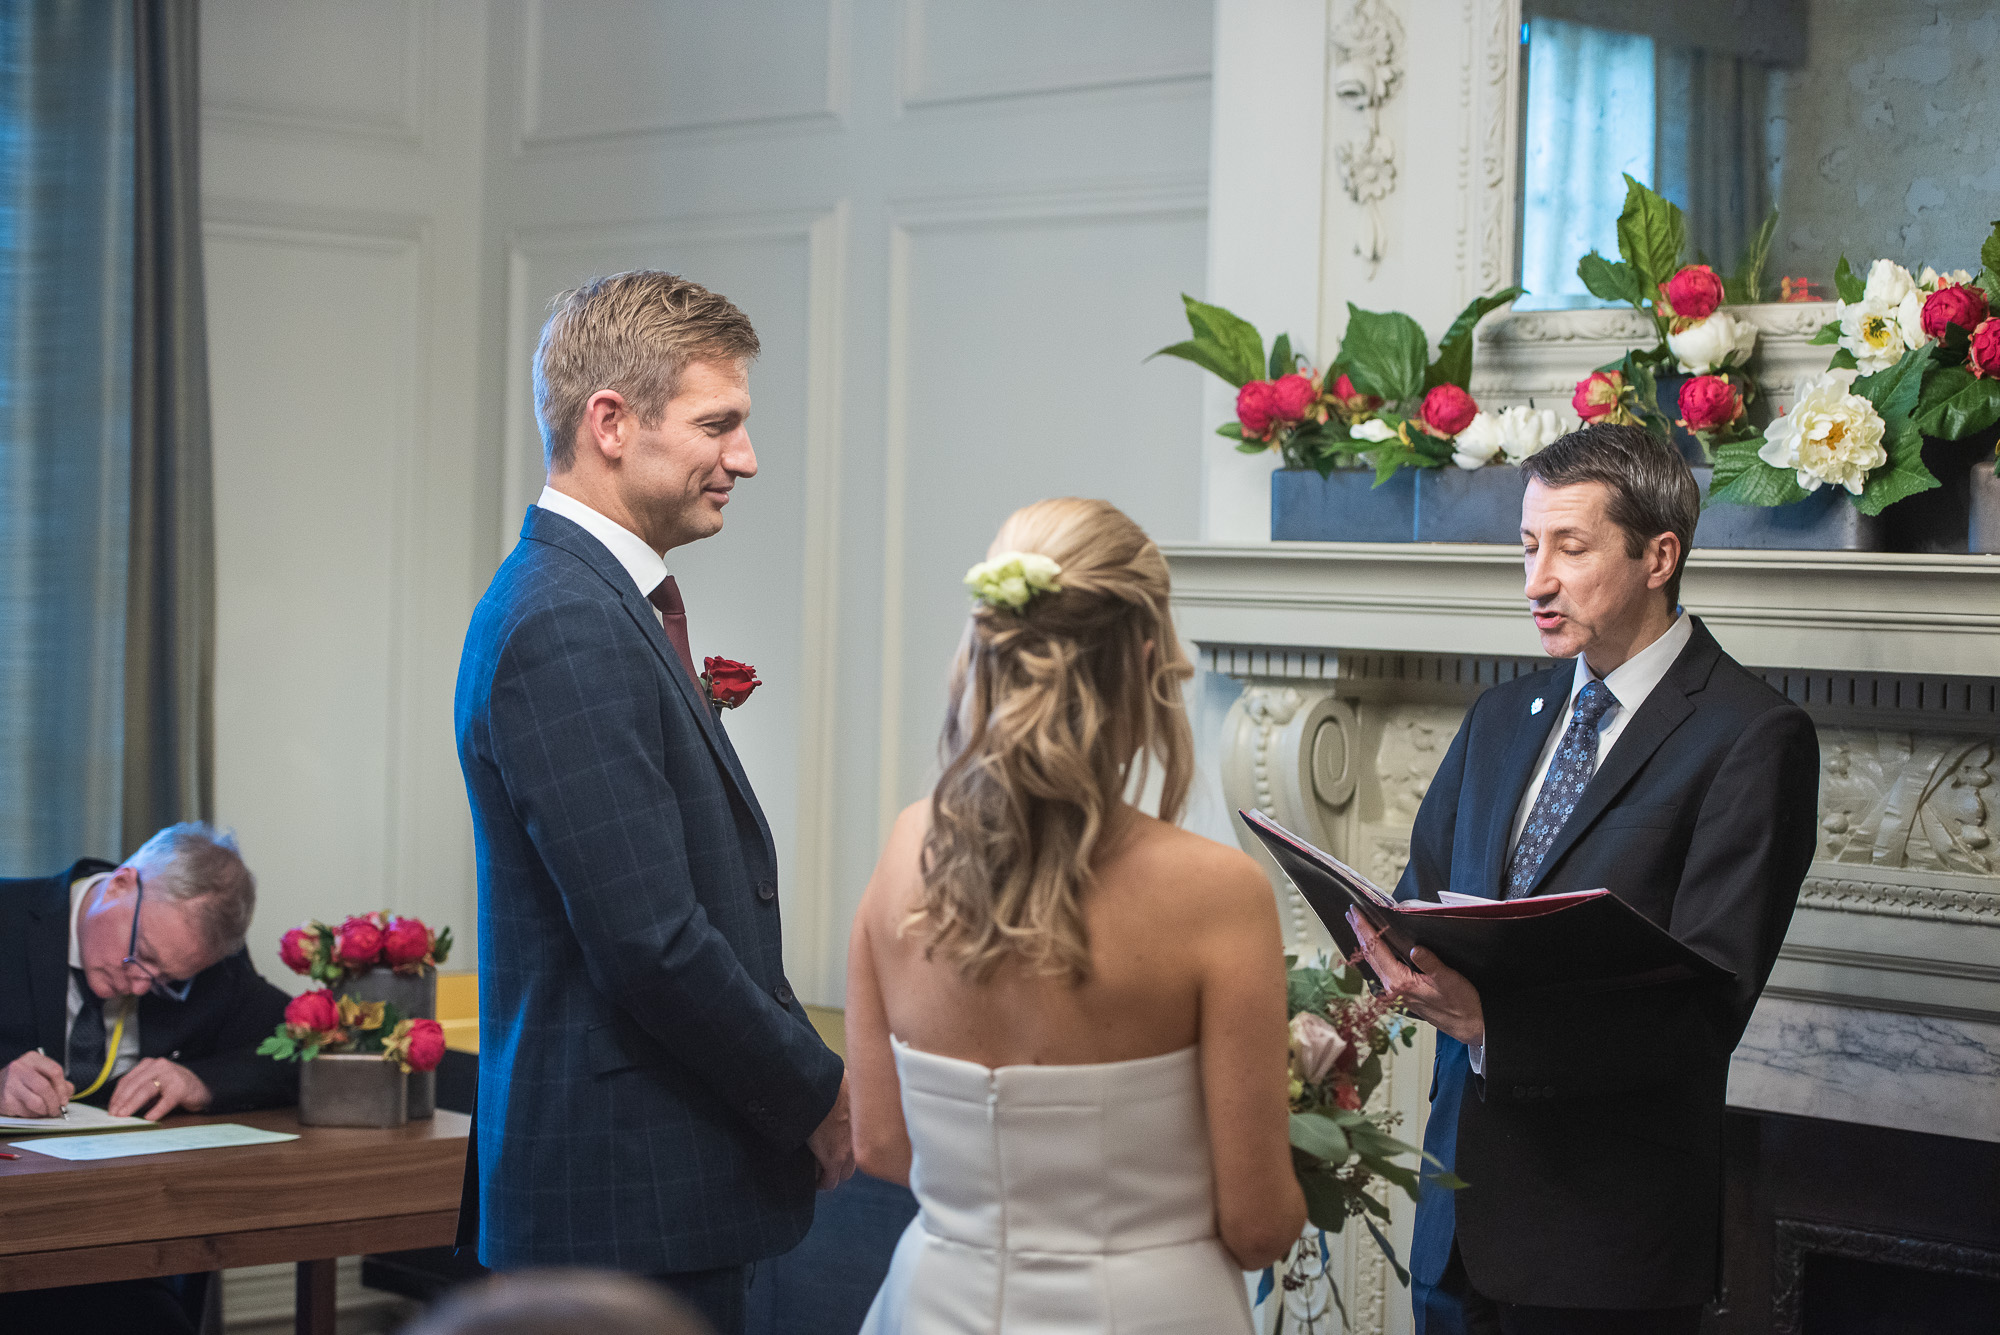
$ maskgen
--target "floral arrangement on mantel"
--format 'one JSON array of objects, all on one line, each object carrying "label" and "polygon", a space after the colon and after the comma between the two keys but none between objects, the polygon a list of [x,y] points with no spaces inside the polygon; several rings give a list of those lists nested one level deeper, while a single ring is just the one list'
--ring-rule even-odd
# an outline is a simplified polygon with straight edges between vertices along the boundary
[{"label": "floral arrangement on mantel", "polygon": [[1400,312],[1368,312],[1349,303],[1349,319],[1338,354],[1323,372],[1295,349],[1288,333],[1276,336],[1266,357],[1262,336],[1253,325],[1223,308],[1182,295],[1193,337],[1153,353],[1180,358],[1207,369],[1237,388],[1236,420],[1217,428],[1244,453],[1278,452],[1287,468],[1316,470],[1324,477],[1337,468],[1371,465],[1379,486],[1401,468],[1480,467],[1501,457],[1515,464],[1554,439],[1561,429],[1554,412],[1519,406],[1492,415],[1481,411],[1469,391],[1474,328],[1483,316],[1524,293],[1516,286],[1472,301],[1451,324],[1431,357],[1428,338],[1416,320]]},{"label": "floral arrangement on mantel", "polygon": [[1941,485],[1922,460],[1923,439],[1963,440],[2000,422],[2000,319],[1989,313],[2000,301],[2000,222],[1981,249],[1982,272],[1911,273],[1885,258],[1874,261],[1864,282],[1841,258],[1834,279],[1839,311],[1812,342],[1838,346],[1826,371],[1799,384],[1795,405],[1761,429],[1749,417],[1758,390],[1746,367],[1757,337],[1754,327],[1722,308],[1725,302],[1756,302],[1776,216],[1773,212],[1747,246],[1736,276],[1723,280],[1705,263],[1682,263],[1687,230],[1680,209],[1627,176],[1628,196],[1618,224],[1621,261],[1614,264],[1593,251],[1579,262],[1578,275],[1598,297],[1626,301],[1654,321],[1660,344],[1595,370],[1577,385],[1572,404],[1584,421],[1642,421],[1664,432],[1666,424],[1656,405],[1657,373],[1675,368],[1690,376],[1678,392],[1679,424],[1695,435],[1714,468],[1709,501],[1768,507],[1798,502],[1825,485],[1841,487],[1859,512],[1872,516],[1902,499]]},{"label": "floral arrangement on mantel", "polygon": [[[1337,968],[1302,965],[1288,957],[1288,1004],[1290,1012],[1290,1138],[1294,1165],[1318,1238],[1300,1240],[1282,1268],[1267,1270],[1260,1285],[1259,1302],[1279,1285],[1288,1292],[1324,1281],[1345,1322],[1347,1315],[1337,1287],[1327,1274],[1327,1234],[1340,1232],[1349,1219],[1360,1218],[1404,1286],[1410,1278],[1378,1224],[1390,1221],[1389,1207],[1369,1191],[1377,1179],[1394,1185],[1415,1202],[1425,1182],[1445,1190],[1466,1185],[1418,1148],[1390,1135],[1400,1121],[1400,1113],[1366,1110],[1383,1077],[1384,1055],[1413,1045],[1417,1028],[1392,997],[1373,992],[1351,961]],[[1423,1172],[1426,1160],[1438,1171]]]},{"label": "floral arrangement on mantel", "polygon": [[317,920],[309,920],[281,936],[279,950],[281,960],[293,971],[323,983],[336,984],[383,966],[404,974],[420,974],[445,962],[452,946],[451,928],[433,931],[417,918],[390,914],[387,910],[348,917],[337,929]]},{"label": "floral arrangement on mantel", "polygon": [[322,1054],[378,1055],[385,1061],[395,1063],[404,1074],[433,1071],[440,1063],[446,1047],[442,1027],[436,1020],[404,1018],[391,1001],[360,1001],[323,988],[296,996],[286,1007],[282,1024],[258,1046],[257,1053],[278,1060],[309,1061]]}]

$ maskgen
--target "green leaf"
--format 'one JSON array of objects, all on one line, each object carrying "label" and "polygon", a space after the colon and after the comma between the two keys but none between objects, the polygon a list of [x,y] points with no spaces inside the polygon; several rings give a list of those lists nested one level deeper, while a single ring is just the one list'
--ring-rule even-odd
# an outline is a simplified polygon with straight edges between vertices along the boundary
[{"label": "green leaf", "polygon": [[297,1045],[290,1035],[282,1030],[264,1039],[256,1049],[256,1055],[269,1056],[277,1060],[290,1060],[295,1056]]},{"label": "green leaf", "polygon": [[1264,443],[1252,441],[1246,441],[1236,445],[1237,452],[1249,455],[1268,453],[1268,446]]},{"label": "green leaf", "polygon": [[1606,300],[1626,302],[1636,307],[1642,305],[1643,297],[1635,271],[1627,263],[1609,261],[1593,250],[1579,261],[1577,274],[1592,294]]},{"label": "green leaf", "polygon": [[1829,361],[1829,369],[1857,369],[1858,363],[1853,353],[1845,348],[1840,348],[1832,356]]},{"label": "green leaf", "polygon": [[1274,380],[1295,370],[1294,358],[1288,333],[1281,333],[1273,342],[1269,358],[1268,377]]},{"label": "green leaf", "polygon": [[1920,349],[1908,351],[1892,366],[1874,374],[1855,379],[1851,391],[1869,400],[1883,418],[1889,434],[1897,433],[1901,422],[1914,414],[1919,400],[1923,374],[1930,364],[1929,351]]},{"label": "green leaf", "polygon": [[1833,345],[1837,343],[1841,334],[1840,321],[1833,320],[1822,326],[1807,344],[1815,346]]},{"label": "green leaf", "polygon": [[1811,494],[1798,484],[1794,470],[1774,467],[1758,457],[1757,452],[1765,442],[1754,438],[1746,441],[1719,443],[1714,447],[1713,473],[1707,504],[1725,503],[1766,507],[1795,503]]},{"label": "green leaf", "polygon": [[1755,304],[1762,300],[1763,273],[1778,221],[1777,211],[1773,207],[1757,231],[1748,240],[1734,275],[1725,280],[1725,300],[1737,304]]},{"label": "green leaf", "polygon": [[1992,223],[1992,229],[1981,248],[1980,257],[1983,268],[1979,280],[1988,297],[1991,304],[2000,305],[2000,220]]},{"label": "green leaf", "polygon": [[1862,300],[1866,288],[1863,279],[1855,275],[1844,255],[1839,258],[1835,273],[1835,288],[1840,301],[1852,304]]},{"label": "green leaf", "polygon": [[1347,1134],[1329,1118],[1315,1113],[1292,1113],[1290,1117],[1290,1142],[1293,1147],[1333,1167],[1341,1166],[1351,1157],[1352,1153]]},{"label": "green leaf", "polygon": [[1616,226],[1621,255],[1634,271],[1642,295],[1651,301],[1660,286],[1678,270],[1686,242],[1686,222],[1680,209],[1627,174],[1627,197]]},{"label": "green leaf", "polygon": [[1866,515],[1876,515],[1889,506],[1912,495],[1935,488],[1942,485],[1922,461],[1922,435],[1913,420],[1904,417],[1901,426],[1887,442],[1889,462],[1871,475],[1861,495],[1853,498],[1856,509]]},{"label": "green leaf", "polygon": [[1925,378],[1915,417],[1919,430],[1926,436],[1955,441],[1980,432],[2000,419],[2000,382],[1975,377],[1961,366],[1936,368]]},{"label": "green leaf", "polygon": [[1439,384],[1450,383],[1465,389],[1469,384],[1473,354],[1473,335],[1478,322],[1492,311],[1526,293],[1519,286],[1511,286],[1494,293],[1474,299],[1455,319],[1439,343],[1436,360],[1427,368],[1423,382],[1425,392]]},{"label": "green leaf", "polygon": [[1407,1269],[1401,1265],[1391,1244],[1373,1222],[1364,1219],[1364,1222],[1401,1284],[1406,1288],[1410,1286],[1411,1276]]},{"label": "green leaf", "polygon": [[[1217,435],[1242,442],[1244,439],[1242,426],[1240,421],[1231,421],[1216,428]],[[1248,442],[1256,445],[1258,449],[1264,448],[1264,444],[1260,442]]]},{"label": "green leaf", "polygon": [[1205,340],[1223,349],[1237,372],[1230,382],[1239,386],[1262,377],[1265,361],[1262,339],[1253,325],[1221,307],[1200,302],[1183,294],[1187,315],[1198,341]]},{"label": "green leaf", "polygon": [[1423,329],[1408,315],[1398,312],[1377,313],[1362,310],[1349,302],[1349,320],[1339,356],[1356,389],[1394,403],[1412,399],[1422,390],[1428,345]]},{"label": "green leaf", "polygon": [[1217,375],[1226,381],[1240,388],[1244,381],[1237,379],[1237,368],[1226,350],[1207,342],[1188,341],[1164,347],[1152,354],[1147,360],[1160,356],[1170,356],[1189,361]]},{"label": "green leaf", "polygon": [[1328,1175],[1318,1172],[1299,1173],[1299,1182],[1307,1203],[1309,1220],[1316,1226],[1331,1232],[1339,1230],[1344,1224],[1347,1217],[1346,1199],[1338,1183]]},{"label": "green leaf", "polygon": [[1462,1190],[1468,1187],[1469,1183],[1452,1172],[1446,1171],[1426,1175],[1425,1181],[1446,1190]]}]

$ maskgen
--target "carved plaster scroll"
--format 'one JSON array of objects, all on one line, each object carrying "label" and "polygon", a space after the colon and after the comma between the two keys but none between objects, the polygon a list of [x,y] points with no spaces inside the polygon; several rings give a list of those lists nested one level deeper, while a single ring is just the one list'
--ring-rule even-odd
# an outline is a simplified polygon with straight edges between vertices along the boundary
[{"label": "carved plaster scroll", "polygon": [[1371,279],[1386,251],[1386,232],[1381,205],[1396,185],[1396,153],[1394,144],[1381,129],[1381,109],[1403,77],[1399,57],[1404,38],[1403,26],[1386,0],[1353,0],[1334,22],[1330,34],[1333,55],[1332,86],[1336,97],[1363,117],[1365,136],[1343,140],[1335,149],[1342,184],[1350,199],[1367,211],[1367,227],[1354,244],[1354,252],[1366,262]]},{"label": "carved plaster scroll", "polygon": [[1975,876],[2000,876],[2000,847],[1996,847],[1996,831],[2000,831],[2000,791],[1994,784],[1995,759],[2000,755],[2000,738],[1862,729],[1827,729],[1821,733],[1821,861],[1877,867],[1917,869]]}]

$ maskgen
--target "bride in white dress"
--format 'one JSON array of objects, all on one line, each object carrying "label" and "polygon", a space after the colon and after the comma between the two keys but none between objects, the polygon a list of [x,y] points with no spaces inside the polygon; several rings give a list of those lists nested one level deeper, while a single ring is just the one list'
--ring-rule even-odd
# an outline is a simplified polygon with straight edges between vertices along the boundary
[{"label": "bride in white dress", "polygon": [[[937,789],[898,818],[858,912],[850,950],[847,1032],[856,1156],[863,1171],[912,1186],[921,1208],[899,1245],[862,1335],[1249,1335],[1251,1323],[1243,1275],[1281,1258],[1306,1221],[1288,1150],[1285,980],[1276,907],[1261,871],[1245,854],[1174,827],[1190,782],[1192,746],[1179,690],[1191,673],[1168,614],[1168,570],[1157,548],[1128,518],[1105,502],[1056,499],[1012,515],[969,580],[979,593],[955,670]],[[1164,822],[1124,802],[1150,771]]]}]

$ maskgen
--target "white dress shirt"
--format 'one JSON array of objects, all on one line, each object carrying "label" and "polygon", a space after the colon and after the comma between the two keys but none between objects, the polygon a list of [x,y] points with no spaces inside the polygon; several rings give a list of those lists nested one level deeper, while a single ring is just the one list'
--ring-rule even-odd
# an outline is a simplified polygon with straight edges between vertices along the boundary
[{"label": "white dress shirt", "polygon": [[[630,576],[641,595],[648,598],[669,573],[664,558],[639,536],[577,499],[546,485],[535,503],[540,507],[574,522],[605,546]],[[664,622],[656,606],[653,615]]]},{"label": "white dress shirt", "polygon": [[[139,1060],[139,1023],[136,998],[114,997],[103,1001],[102,1014],[107,1049],[122,1006],[130,1008],[108,1085],[134,1066]],[[71,906],[69,937],[69,967],[80,970],[82,963],[77,928],[81,905],[91,890],[107,879],[110,873],[101,873],[73,882],[70,888]],[[72,972],[68,980],[65,1026],[65,1044],[84,1003],[83,989]],[[66,1065],[67,1053],[48,1054]]]},{"label": "white dress shirt", "polygon": [[[1666,632],[1601,679],[1616,701],[1602,716],[1598,725],[1595,770],[1600,768],[1635,713],[1661,681],[1691,639],[1692,623],[1684,609],[1678,609],[1678,616]],[[1517,807],[1507,848],[1509,860],[1521,836],[1568,726],[1576,695],[1595,677],[1582,654],[1577,656],[1569,693],[1564,697],[1538,759],[1534,774]],[[1473,1072],[1483,1074],[1485,1047],[1484,1042],[1469,1050]],[[1544,708],[1555,704],[1549,699]]]}]

